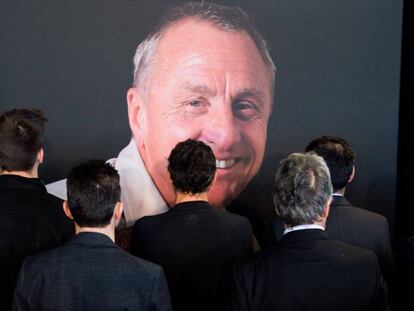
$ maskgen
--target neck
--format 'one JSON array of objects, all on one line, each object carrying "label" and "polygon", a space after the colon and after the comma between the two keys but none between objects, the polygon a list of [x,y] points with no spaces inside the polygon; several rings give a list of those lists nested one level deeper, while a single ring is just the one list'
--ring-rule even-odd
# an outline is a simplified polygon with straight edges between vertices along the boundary
[{"label": "neck", "polygon": [[3,170],[1,173],[1,175],[15,175],[27,178],[38,178],[38,170],[34,168],[28,171],[11,171]]},{"label": "neck", "polygon": [[99,233],[103,234],[107,236],[114,242],[115,242],[114,226],[112,220],[111,222],[108,226],[104,227],[81,227],[75,223],[75,227],[76,233],[77,234],[84,232],[88,232]]},{"label": "neck", "polygon": [[208,201],[208,192],[206,192],[194,194],[178,192],[176,194],[176,199],[175,204],[192,201]]},{"label": "neck", "polygon": [[320,227],[326,228],[325,223],[326,225],[326,218],[325,220],[317,221],[316,221],[312,223],[303,223],[299,225],[294,226],[284,225],[285,229],[289,229],[288,230],[293,228],[296,227],[300,226],[315,225],[322,226]]}]

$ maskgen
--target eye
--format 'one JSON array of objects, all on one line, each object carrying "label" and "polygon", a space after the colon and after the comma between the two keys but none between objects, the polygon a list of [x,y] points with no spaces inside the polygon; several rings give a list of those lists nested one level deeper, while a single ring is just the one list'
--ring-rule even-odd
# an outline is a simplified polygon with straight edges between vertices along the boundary
[{"label": "eye", "polygon": [[207,110],[207,108],[208,102],[202,99],[193,99],[195,100],[190,100],[185,104],[185,108],[187,112],[187,113],[194,114],[196,115],[205,113]]},{"label": "eye", "polygon": [[241,120],[246,121],[248,121],[254,118],[258,115],[259,111],[256,105],[248,101],[239,100],[234,102],[232,107],[234,116]]},{"label": "eye", "polygon": [[202,102],[198,100],[194,100],[190,102],[189,105],[193,107],[198,107],[202,106]]}]

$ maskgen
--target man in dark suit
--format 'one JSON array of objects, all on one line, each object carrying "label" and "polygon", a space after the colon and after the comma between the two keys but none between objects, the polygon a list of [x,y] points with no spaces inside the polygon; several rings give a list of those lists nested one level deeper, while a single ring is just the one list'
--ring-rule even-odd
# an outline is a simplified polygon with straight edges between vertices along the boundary
[{"label": "man in dark suit", "polygon": [[333,188],[333,200],[331,206],[330,213],[326,225],[326,231],[331,237],[363,248],[370,249],[377,255],[383,276],[389,288],[392,282],[392,253],[387,219],[383,216],[373,212],[353,206],[345,197],[346,186],[354,179],[355,173],[355,153],[345,139],[337,136],[323,136],[312,141],[306,148],[306,152],[313,151],[323,157],[330,171]]},{"label": "man in dark suit", "polygon": [[273,196],[277,214],[283,219],[286,225],[282,239],[274,247],[255,255],[249,261],[235,265],[233,289],[230,298],[230,309],[239,311],[248,310],[301,310],[335,311],[346,310],[387,310],[387,295],[376,256],[373,252],[331,238],[323,231],[328,215],[332,189],[328,168],[322,158],[312,153],[303,154],[294,153],[281,162],[274,180]]},{"label": "man in dark suit", "polygon": [[47,193],[44,185],[38,176],[38,167],[43,161],[44,152],[42,146],[43,140],[44,126],[46,119],[40,110],[16,109],[3,113],[0,117],[0,310],[11,310],[12,298],[16,280],[21,264],[24,258],[40,251],[56,247],[62,244],[74,235],[74,227],[71,221],[65,217],[62,208],[63,201]]},{"label": "man in dark suit", "polygon": [[67,178],[68,201],[64,203],[65,214],[75,222],[76,236],[62,247],[27,258],[23,263],[15,290],[14,310],[156,310],[171,310],[168,290],[162,269],[156,265],[128,254],[114,244],[115,227],[121,217],[123,205],[119,202],[120,196],[119,175],[115,169],[101,161],[89,161],[73,169]]},{"label": "man in dark suit", "polygon": [[173,307],[175,311],[186,310],[224,310],[231,268],[234,261],[252,253],[252,233],[250,225],[247,219],[212,207],[208,202],[209,190],[216,179],[216,167],[224,164],[216,160],[210,147],[202,142],[189,139],[176,145],[169,157],[168,169],[176,194],[176,205],[164,214],[145,217],[137,221],[134,226],[131,244],[132,253],[161,265],[165,271],[170,290]]}]

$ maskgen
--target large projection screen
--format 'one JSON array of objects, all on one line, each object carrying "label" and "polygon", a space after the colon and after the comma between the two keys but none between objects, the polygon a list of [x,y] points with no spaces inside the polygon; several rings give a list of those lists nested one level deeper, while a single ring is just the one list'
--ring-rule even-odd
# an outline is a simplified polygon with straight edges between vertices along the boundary
[{"label": "large projection screen", "polygon": [[[226,5],[237,5],[254,16],[257,27],[268,41],[277,70],[273,111],[269,122],[265,158],[261,169],[246,191],[253,193],[245,196],[254,208],[256,200],[272,201],[267,187],[280,159],[293,152],[302,151],[310,140],[324,134],[335,134],[345,137],[357,152],[356,177],[347,192],[349,199],[357,206],[380,213],[387,217],[392,228],[394,223],[401,38],[403,0],[279,0],[245,1],[218,1]],[[65,178],[71,167],[85,160],[93,158],[108,159],[116,156],[132,137],[128,125],[126,93],[132,82],[132,59],[138,43],[145,38],[163,12],[173,1],[152,0],[40,1],[3,1],[0,5],[0,102],[2,111],[17,107],[34,107],[42,109],[49,120],[46,130],[45,161],[39,173],[46,183]]]}]

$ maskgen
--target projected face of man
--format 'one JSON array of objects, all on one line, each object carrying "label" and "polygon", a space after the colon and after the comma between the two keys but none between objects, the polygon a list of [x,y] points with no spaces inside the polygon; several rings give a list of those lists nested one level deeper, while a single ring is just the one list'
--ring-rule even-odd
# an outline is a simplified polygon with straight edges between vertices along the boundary
[{"label": "projected face of man", "polygon": [[241,192],[258,171],[263,159],[267,132],[267,125],[271,109],[271,76],[265,65],[255,44],[246,32],[230,32],[221,30],[205,22],[190,19],[181,21],[167,30],[158,46],[145,93],[136,88],[130,89],[128,93],[128,109],[131,129],[141,155],[148,171],[166,202],[171,206],[175,201],[175,195],[167,169],[167,159],[170,152],[178,142],[191,138],[203,141],[211,147],[217,159],[217,178],[209,193],[209,202],[216,206],[225,206]]}]

